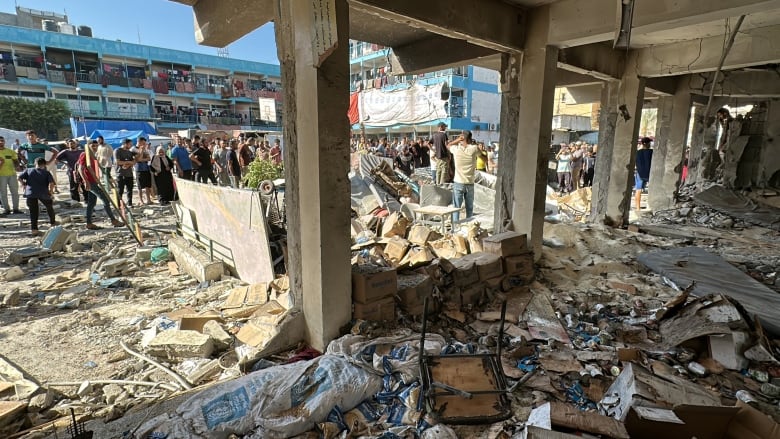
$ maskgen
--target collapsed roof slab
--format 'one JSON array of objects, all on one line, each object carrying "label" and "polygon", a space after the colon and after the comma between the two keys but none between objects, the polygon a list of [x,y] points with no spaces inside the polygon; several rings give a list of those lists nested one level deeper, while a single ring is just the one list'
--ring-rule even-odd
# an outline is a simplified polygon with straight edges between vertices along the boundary
[{"label": "collapsed roof slab", "polygon": [[[690,26],[739,16],[744,14],[759,13],[780,7],[780,0],[681,0],[674,3],[673,7],[666,1],[635,1],[632,28],[632,35],[680,29]],[[550,28],[548,40],[550,44],[562,47],[580,46],[599,42],[612,41],[620,27],[620,3],[613,0],[563,0],[550,4]],[[697,35],[689,35],[692,40]]]},{"label": "collapsed roof slab", "polygon": [[[670,44],[647,47],[638,50],[638,58],[636,69],[639,75],[647,77],[668,76],[712,71],[717,70],[723,48],[723,36],[717,36]],[[780,40],[780,25],[739,31],[733,45],[727,56],[723,65],[723,70],[732,70],[752,66],[780,63],[780,45],[775,43]]]},{"label": "collapsed roof slab", "polygon": [[440,70],[451,67],[475,63],[480,58],[492,56],[498,54],[495,50],[463,41],[437,35],[433,35],[427,38],[402,46],[394,47],[390,59],[393,74],[416,74]]},{"label": "collapsed roof slab", "polygon": [[[780,97],[780,70],[748,70],[746,71],[730,71],[724,72],[716,84],[714,92],[715,96],[726,96],[734,98],[767,98]],[[689,81],[691,92],[697,94],[708,95],[712,85],[712,74],[706,75],[691,75]]]},{"label": "collapsed roof slab", "polygon": [[[409,0],[395,0],[391,2],[380,0],[349,0],[350,9],[390,20],[396,23],[422,29],[458,40],[463,40],[499,51],[519,51],[523,48],[525,37],[525,10],[498,0],[450,0],[446,2]],[[372,41],[383,45],[383,41]]]}]

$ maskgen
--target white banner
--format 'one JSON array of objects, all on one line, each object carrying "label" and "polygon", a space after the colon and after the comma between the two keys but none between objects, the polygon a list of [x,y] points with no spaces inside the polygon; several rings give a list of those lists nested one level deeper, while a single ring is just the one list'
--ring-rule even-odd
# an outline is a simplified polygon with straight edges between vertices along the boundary
[{"label": "white banner", "polygon": [[359,99],[360,120],[368,126],[390,126],[402,124],[412,125],[448,117],[445,107],[446,101],[441,99],[441,93],[443,82],[432,86],[415,85],[407,88],[391,91],[384,91],[377,89],[371,89],[360,92]]},{"label": "white banner", "polygon": [[260,113],[260,120],[270,122],[277,122],[276,111],[276,101],[272,98],[258,98]]}]

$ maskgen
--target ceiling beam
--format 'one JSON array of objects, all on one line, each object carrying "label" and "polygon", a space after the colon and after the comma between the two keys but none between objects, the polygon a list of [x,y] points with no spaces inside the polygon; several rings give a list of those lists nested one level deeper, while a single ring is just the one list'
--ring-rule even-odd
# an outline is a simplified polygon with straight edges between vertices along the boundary
[{"label": "ceiling beam", "polygon": [[650,91],[658,95],[670,96],[674,95],[677,88],[678,80],[687,80],[687,77],[677,77],[670,76],[666,77],[659,77],[647,78],[645,82],[645,88]]},{"label": "ceiling beam", "polygon": [[[652,46],[638,50],[638,61],[636,67],[639,75],[644,77],[667,76],[713,71],[717,69],[723,47],[723,36],[717,36],[695,40],[664,45]],[[734,44],[725,59],[722,70],[732,70],[745,67],[768,64],[780,63],[780,31],[780,26],[770,26],[741,31],[737,34]]]},{"label": "ceiling beam", "polygon": [[393,48],[392,53],[389,58],[393,74],[415,74],[429,72],[467,64],[473,64],[480,58],[496,55],[496,51],[488,48],[463,41],[437,35],[405,45]]},{"label": "ceiling beam", "polygon": [[[780,70],[748,70],[746,71],[729,71],[723,72],[715,88],[714,95],[738,98],[771,98],[780,96]],[[712,85],[712,73],[704,75],[693,75],[688,79],[690,86],[691,93],[703,95],[708,95]]]},{"label": "ceiling beam", "polygon": [[558,68],[556,72],[556,87],[574,87],[599,84],[600,85],[604,82],[592,76],[578,73],[560,68]]},{"label": "ceiling beam", "polygon": [[481,1],[463,0],[433,1],[409,0],[348,0],[352,9],[398,23],[422,29],[458,40],[463,40],[498,51],[521,51],[524,43],[525,14],[524,10],[498,0],[485,0]]},{"label": "ceiling beam", "polygon": [[246,35],[270,21],[274,18],[274,2],[270,0],[198,0],[193,6],[195,33],[195,39],[198,44],[215,47],[224,47]]},{"label": "ceiling beam", "polygon": [[613,50],[610,46],[603,44],[593,44],[586,46],[566,48],[559,50],[558,65],[559,69],[567,70],[603,80],[611,80],[620,79],[623,75],[625,60],[625,52]]},{"label": "ceiling beam", "polygon": [[[643,0],[635,2],[632,27],[632,35],[663,31],[740,16],[746,14],[765,12],[774,9],[780,9],[780,0],[694,0],[662,1]],[[577,46],[606,41],[613,41],[620,22],[618,0],[561,0],[550,5],[550,20],[549,43],[561,47]]]}]

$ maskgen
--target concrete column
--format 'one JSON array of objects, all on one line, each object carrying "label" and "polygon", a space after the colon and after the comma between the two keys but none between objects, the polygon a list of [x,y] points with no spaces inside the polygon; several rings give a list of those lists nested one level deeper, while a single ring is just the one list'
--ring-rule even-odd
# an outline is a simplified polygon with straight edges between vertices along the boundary
[{"label": "concrete column", "polygon": [[705,129],[704,122],[704,106],[699,105],[695,105],[693,113],[693,123],[691,135],[691,148],[689,154],[689,163],[688,176],[686,182],[686,186],[698,184],[698,171],[701,158],[704,134]]},{"label": "concrete column", "polygon": [[[347,114],[349,104],[348,7],[346,0],[335,0],[335,10],[313,10],[318,3],[307,0],[288,0],[277,4],[275,28],[285,99],[284,111],[285,165],[288,184],[286,193],[288,236],[289,272],[292,290],[302,307],[306,322],[306,340],[316,349],[323,350],[329,341],[338,336],[340,327],[351,319],[350,228],[349,169],[349,124]],[[328,12],[335,15],[335,29],[327,23]],[[328,35],[337,40],[337,44],[328,39]]]},{"label": "concrete column", "polygon": [[590,222],[601,222],[606,212],[607,206],[607,197],[610,178],[610,165],[612,161],[612,155],[614,144],[615,129],[618,116],[618,95],[620,83],[616,81],[608,81],[603,84],[599,113],[599,128],[598,147],[596,151],[596,161],[592,191],[591,213]]},{"label": "concrete column", "polygon": [[[641,118],[644,94],[644,78],[637,77],[634,69],[636,54],[632,53],[626,63],[627,67],[618,89],[618,116],[615,128],[615,134],[610,165],[610,177],[607,189],[607,199],[604,220],[605,224],[618,227],[628,224],[628,220],[631,204],[638,136]],[[601,165],[607,164],[603,161]]]},{"label": "concrete column", "polygon": [[680,183],[684,153],[687,146],[687,139],[691,115],[692,98],[686,81],[680,80],[674,96],[663,99],[672,100],[672,109],[668,129],[663,133],[667,139],[663,143],[663,151],[659,155],[659,147],[655,148],[651,172],[649,196],[648,200],[651,210],[656,211],[672,208],[674,204]]},{"label": "concrete column", "polygon": [[511,224],[514,230],[528,235],[531,247],[537,259],[541,256],[547,182],[547,171],[551,138],[555,81],[559,48],[546,45],[549,20],[540,14],[529,21],[530,25],[527,32],[526,49],[523,54],[520,81],[519,124],[517,138],[517,149],[514,165],[514,202],[512,208]]},{"label": "concrete column", "polygon": [[513,201],[516,154],[520,119],[519,113],[520,109],[520,72],[522,61],[522,54],[505,54],[501,58],[501,105],[500,128],[500,144],[496,186],[496,192],[494,212],[494,233],[504,232],[510,224]]}]

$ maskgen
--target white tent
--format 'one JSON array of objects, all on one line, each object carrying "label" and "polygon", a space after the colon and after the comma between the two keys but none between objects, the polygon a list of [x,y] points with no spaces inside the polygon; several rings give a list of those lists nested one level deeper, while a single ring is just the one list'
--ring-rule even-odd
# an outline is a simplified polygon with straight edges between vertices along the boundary
[{"label": "white tent", "polygon": [[4,137],[6,142],[6,146],[10,148],[14,141],[18,139],[21,145],[27,142],[25,131],[17,131],[4,128],[0,128],[0,136]]}]

